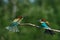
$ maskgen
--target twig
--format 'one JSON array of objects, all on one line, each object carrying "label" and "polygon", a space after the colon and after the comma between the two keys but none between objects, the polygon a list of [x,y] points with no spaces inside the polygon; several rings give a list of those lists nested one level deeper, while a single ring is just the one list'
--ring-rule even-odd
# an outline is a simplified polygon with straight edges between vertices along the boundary
[{"label": "twig", "polygon": [[56,32],[60,32],[60,30],[52,29],[48,29]]},{"label": "twig", "polygon": [[24,25],[33,26],[40,27],[36,25],[31,23],[22,23],[19,25],[23,25],[22,26]]}]

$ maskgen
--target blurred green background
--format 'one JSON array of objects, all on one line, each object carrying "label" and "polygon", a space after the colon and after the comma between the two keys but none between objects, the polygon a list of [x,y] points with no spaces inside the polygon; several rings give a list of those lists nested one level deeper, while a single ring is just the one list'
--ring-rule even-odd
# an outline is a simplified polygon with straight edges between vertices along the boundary
[{"label": "blurred green background", "polygon": [[48,20],[50,22],[51,28],[58,29],[60,29],[60,0],[0,0],[0,40],[60,40],[60,33],[55,32],[57,33],[53,36],[52,36],[48,34],[44,34],[44,30],[34,27],[30,26],[18,26],[18,27],[20,31],[19,33],[10,32],[5,29],[5,27],[9,25],[15,17],[20,16],[24,16],[24,18],[23,22],[25,23],[26,22],[30,22],[40,26],[38,20],[42,18],[44,18]]}]

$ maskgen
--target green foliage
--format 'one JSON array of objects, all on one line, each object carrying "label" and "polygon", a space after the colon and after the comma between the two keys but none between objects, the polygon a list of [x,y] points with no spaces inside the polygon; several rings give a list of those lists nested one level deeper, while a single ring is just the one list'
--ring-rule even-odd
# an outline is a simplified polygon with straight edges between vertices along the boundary
[{"label": "green foliage", "polygon": [[[34,3],[36,4],[31,5],[29,2],[28,4],[27,0],[25,0],[27,3],[24,4],[24,2],[20,3],[17,2],[16,7],[17,5],[17,9],[15,17],[16,16],[21,16],[19,15],[24,16],[23,22],[25,23],[26,22],[30,23],[28,22],[30,22],[40,26],[40,24],[38,20],[42,18],[46,18],[50,23],[51,26],[50,27],[54,29],[60,29],[59,25],[60,27],[60,5],[59,7],[60,3],[59,0],[42,0],[44,1],[40,0],[42,1],[36,0],[38,1]],[[4,28],[7,26],[12,22],[12,16],[11,18],[12,14],[12,11],[13,7],[11,1],[10,1],[8,5],[2,6],[3,4],[2,5],[0,4],[2,7],[0,7],[0,40],[60,40],[59,36],[60,38],[60,34],[56,32],[56,34],[52,36],[53,35],[46,34],[44,33],[44,29],[34,27],[30,26],[18,26],[18,27],[20,31],[21,32],[16,33],[12,32],[10,32]],[[2,1],[2,3],[3,3],[3,2]]]}]

